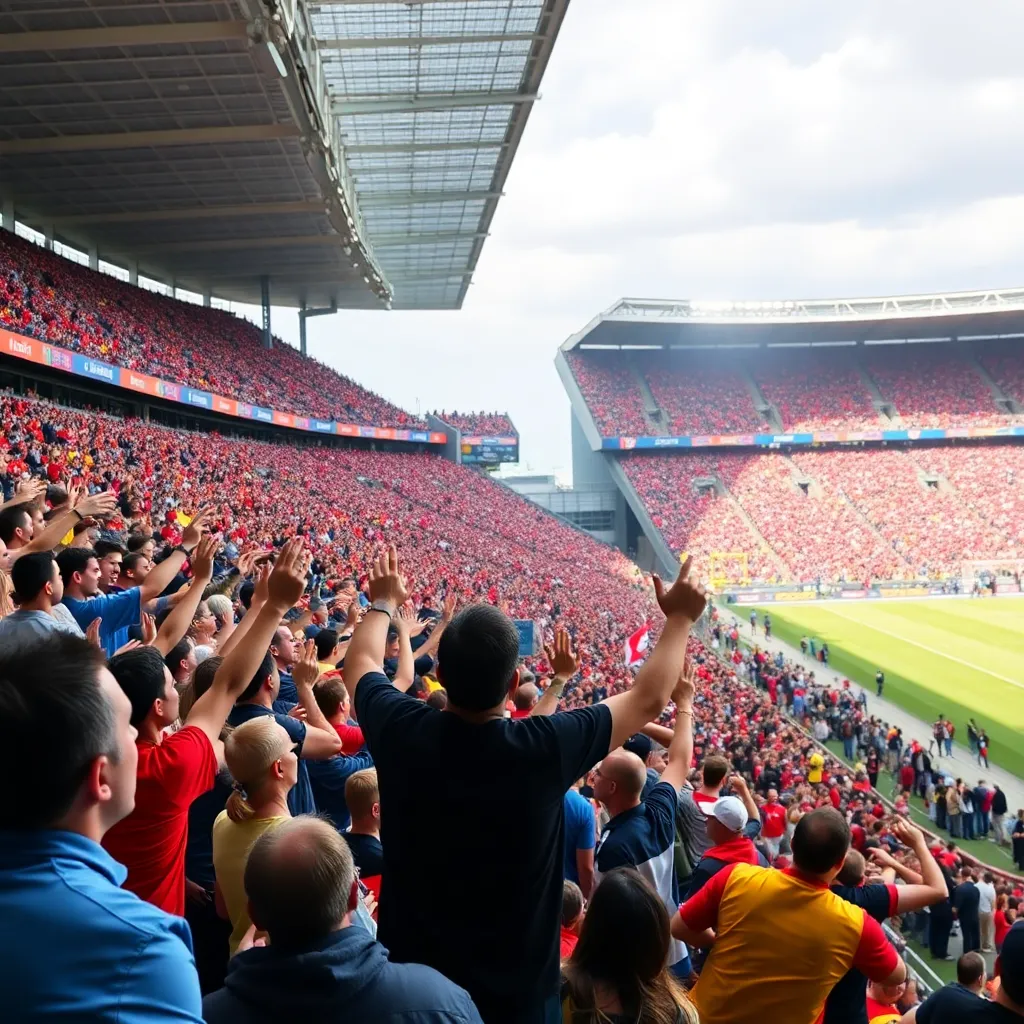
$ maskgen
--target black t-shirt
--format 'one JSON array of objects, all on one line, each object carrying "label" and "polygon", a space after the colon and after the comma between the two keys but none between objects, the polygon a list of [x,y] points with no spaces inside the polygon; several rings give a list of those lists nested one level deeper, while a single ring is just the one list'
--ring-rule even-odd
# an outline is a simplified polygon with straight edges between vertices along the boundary
[{"label": "black t-shirt", "polygon": [[934,993],[917,1008],[916,1024],[1020,1024],[1021,1017],[1000,1005],[983,999],[955,982]]},{"label": "black t-shirt", "polygon": [[361,878],[371,878],[382,875],[384,862],[381,842],[377,837],[369,835],[344,832],[342,836],[349,847]]},{"label": "black t-shirt", "polygon": [[381,673],[369,673],[359,681],[355,697],[356,713],[377,769],[382,809],[383,877],[378,917],[379,937],[396,962],[427,963],[469,991],[487,1024],[516,1021],[559,992],[559,927],[562,897],[563,805],[565,791],[609,752],[612,713],[602,704],[554,715],[472,724],[401,693]]},{"label": "black t-shirt", "polygon": [[[823,1024],[867,1024],[866,998],[867,978],[859,970],[851,969],[833,988],[826,1002]],[[892,915],[895,905],[896,887],[883,884],[871,884],[858,887],[838,885],[831,886],[832,892],[851,904],[863,908],[866,914],[880,923]]]}]

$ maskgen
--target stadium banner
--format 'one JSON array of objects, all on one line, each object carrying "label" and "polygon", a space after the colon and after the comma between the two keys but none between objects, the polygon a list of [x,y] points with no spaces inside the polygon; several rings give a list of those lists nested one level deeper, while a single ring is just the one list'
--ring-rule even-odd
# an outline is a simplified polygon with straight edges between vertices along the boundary
[{"label": "stadium banner", "polygon": [[790,602],[811,601],[816,599],[818,594],[813,590],[803,590],[795,591],[787,590],[785,591],[775,591],[773,599],[777,602]]},{"label": "stadium banner", "polygon": [[462,461],[468,464],[477,464],[494,465],[502,463],[515,463],[519,461],[519,438],[513,435],[500,436],[468,435],[463,433],[460,444]]},{"label": "stadium banner", "polygon": [[447,443],[447,436],[442,432],[363,426],[313,418],[252,405],[201,390],[159,379],[143,373],[110,364],[5,330],[0,330],[0,354],[95,380],[141,394],[172,401],[229,416],[310,432],[386,440],[397,440],[440,445]]},{"label": "stadium banner", "polygon": [[601,449],[623,451],[675,448],[740,447],[768,447],[786,445],[811,445],[825,443],[853,443],[883,441],[898,441],[939,440],[953,438],[1024,437],[1024,425],[1002,427],[974,427],[928,428],[897,430],[827,431],[810,433],[766,434],[620,437],[602,437]]}]

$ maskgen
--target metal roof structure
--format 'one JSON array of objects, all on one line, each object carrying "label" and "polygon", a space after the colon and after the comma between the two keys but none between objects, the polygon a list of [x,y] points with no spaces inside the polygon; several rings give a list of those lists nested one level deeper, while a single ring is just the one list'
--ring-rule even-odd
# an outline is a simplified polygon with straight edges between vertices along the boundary
[{"label": "metal roof structure", "polygon": [[271,301],[280,305],[351,308],[459,308],[464,298],[569,0],[560,0],[6,0],[0,7],[0,192],[6,209],[44,234],[183,288],[241,302],[260,303],[260,277],[269,277]]},{"label": "metal roof structure", "polygon": [[744,301],[724,301],[622,299],[561,344],[561,352],[576,349],[786,347],[986,340],[1024,337],[1024,288],[870,298]]}]

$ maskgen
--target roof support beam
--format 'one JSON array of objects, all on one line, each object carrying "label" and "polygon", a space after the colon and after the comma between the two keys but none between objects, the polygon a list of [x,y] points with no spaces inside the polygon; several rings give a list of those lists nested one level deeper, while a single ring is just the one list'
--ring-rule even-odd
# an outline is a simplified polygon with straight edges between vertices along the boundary
[{"label": "roof support beam", "polygon": [[540,98],[538,93],[502,92],[491,92],[484,91],[437,95],[427,95],[336,101],[331,111],[338,116],[454,109],[496,105],[531,104]]},{"label": "roof support beam", "polygon": [[214,239],[187,241],[130,247],[132,252],[141,255],[168,253],[195,253],[272,248],[342,246],[351,244],[351,240],[338,235],[303,235],[293,236],[243,237],[228,239]]},{"label": "roof support beam", "polygon": [[504,193],[486,190],[472,191],[457,190],[431,191],[400,193],[362,194],[357,198],[361,210],[453,201],[459,202],[499,198]]},{"label": "roof support beam", "polygon": [[5,156],[167,147],[206,144],[226,144],[297,138],[301,133],[297,125],[276,123],[272,124],[215,127],[57,136],[42,138],[0,141],[0,155]]},{"label": "roof support beam", "polygon": [[243,21],[221,21],[217,22],[185,22],[169,24],[122,26],[11,33],[0,34],[0,53],[55,52],[76,50],[203,43],[227,41],[245,41],[248,37],[247,23]]},{"label": "roof support beam", "polygon": [[318,39],[317,46],[321,51],[363,49],[404,48],[419,48],[427,46],[453,46],[477,43],[534,42],[536,36],[531,32],[513,33],[467,33],[449,35],[398,37],[393,36],[336,38]]},{"label": "roof support beam", "polygon": [[432,271],[407,274],[400,277],[389,273],[388,280],[394,286],[399,286],[406,283],[433,281],[460,280],[471,277],[474,271],[454,271],[449,273]]},{"label": "roof support beam", "polygon": [[292,201],[260,204],[256,203],[227,206],[210,206],[99,214],[75,215],[54,220],[55,225],[67,227],[122,223],[126,224],[189,220],[201,220],[232,217],[249,217],[300,214],[324,214],[326,204],[315,201]]},{"label": "roof support beam", "polygon": [[369,241],[374,250],[389,248],[404,248],[408,246],[426,244],[434,244],[453,241],[468,241],[480,238],[486,237],[487,233],[476,231],[469,231],[465,232],[453,231],[447,232],[439,231],[437,232],[418,232],[414,234],[397,233],[381,234],[370,233]]},{"label": "roof support beam", "polygon": [[505,140],[494,140],[492,141],[478,141],[431,143],[362,144],[358,145],[342,145],[346,154],[359,155],[401,153],[424,153],[489,149],[500,149],[506,146]]}]

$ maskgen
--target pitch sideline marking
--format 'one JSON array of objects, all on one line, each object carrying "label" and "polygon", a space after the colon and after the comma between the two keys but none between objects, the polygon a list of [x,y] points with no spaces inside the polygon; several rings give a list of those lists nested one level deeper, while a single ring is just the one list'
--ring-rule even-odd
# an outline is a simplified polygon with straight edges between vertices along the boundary
[{"label": "pitch sideline marking", "polygon": [[955,662],[975,671],[1007,683],[1020,689],[1024,689],[1024,683],[979,666],[960,658],[878,626],[869,624],[840,612],[835,609],[828,609],[831,613],[863,628],[870,629],[919,648],[935,655]]}]

